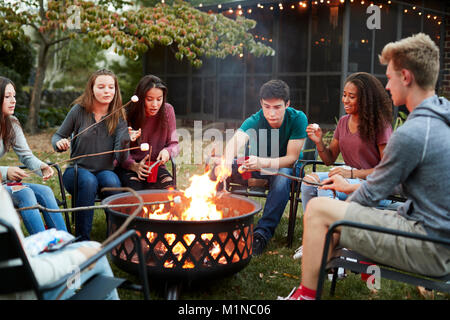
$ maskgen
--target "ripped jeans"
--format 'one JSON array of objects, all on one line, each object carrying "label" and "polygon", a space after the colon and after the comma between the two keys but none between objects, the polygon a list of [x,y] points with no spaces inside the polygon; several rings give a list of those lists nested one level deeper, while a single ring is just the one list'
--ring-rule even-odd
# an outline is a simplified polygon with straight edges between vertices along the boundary
[{"label": "ripped jeans", "polygon": [[[16,191],[12,191],[18,186],[5,186],[6,190],[8,191],[12,198],[14,205],[20,208],[35,206],[37,204],[50,209],[59,209],[55,197],[51,188],[45,185],[35,184],[23,183],[22,188]],[[43,231],[46,229],[42,220],[41,215],[38,209],[31,209],[29,210],[19,211],[29,235]],[[67,231],[66,225],[61,213],[43,211],[43,217],[48,228],[55,228],[58,230],[62,230]]]}]

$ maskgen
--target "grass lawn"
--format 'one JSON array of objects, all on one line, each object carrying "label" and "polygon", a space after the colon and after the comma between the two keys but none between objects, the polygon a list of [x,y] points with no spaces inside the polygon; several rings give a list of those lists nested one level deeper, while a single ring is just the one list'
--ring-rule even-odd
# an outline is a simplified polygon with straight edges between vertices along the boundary
[{"label": "grass lawn", "polygon": [[[262,256],[252,258],[248,266],[239,272],[226,278],[183,286],[180,299],[187,300],[273,300],[279,296],[285,296],[300,283],[301,275],[300,260],[292,260],[293,251],[302,243],[300,239],[302,232],[301,212],[297,213],[298,218],[295,230],[295,240],[292,248],[286,248],[286,242],[289,208],[289,203],[286,208],[280,224]],[[416,287],[402,283],[381,279],[381,289],[376,292],[369,290],[359,275],[350,274],[344,279],[338,281],[335,296],[331,298],[328,294],[330,282],[326,280],[323,299],[354,300],[390,300],[423,299],[448,300],[450,295],[436,292],[426,297],[420,294]],[[177,165],[178,189],[183,190],[189,185],[188,177],[194,174],[202,172],[202,167],[191,165]],[[105,239],[106,227],[104,211],[96,209],[92,233],[92,239],[101,242]],[[68,153],[58,154],[40,149],[36,149],[30,144],[36,156],[45,161],[59,162],[67,159]],[[0,165],[19,165],[18,160],[14,152],[10,152],[0,159]],[[164,299],[162,287],[150,282],[152,300]],[[118,291],[122,300],[142,299],[141,295],[124,290]],[[53,189],[56,195],[60,196],[57,178],[52,178],[47,184]],[[135,278],[122,271],[113,265],[113,270],[116,275],[134,280]],[[43,183],[39,177],[28,178],[26,182]],[[265,199],[255,198],[254,200],[264,205]],[[262,213],[262,209],[259,214],[255,216],[255,224]],[[61,164],[62,169],[67,164]],[[45,143],[50,144],[49,140]]]}]

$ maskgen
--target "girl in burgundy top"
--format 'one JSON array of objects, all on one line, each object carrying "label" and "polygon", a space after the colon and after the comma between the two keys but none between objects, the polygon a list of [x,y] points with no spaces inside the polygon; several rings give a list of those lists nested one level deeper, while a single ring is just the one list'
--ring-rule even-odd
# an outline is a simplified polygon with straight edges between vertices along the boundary
[{"label": "girl in burgundy top", "polygon": [[[323,162],[328,166],[333,164],[341,152],[346,166],[338,166],[333,168],[328,172],[314,172],[304,177],[311,181],[320,182],[333,175],[341,175],[351,183],[359,183],[359,179],[364,179],[372,172],[383,156],[384,149],[392,133],[392,102],[380,81],[375,77],[367,73],[359,72],[349,76],[346,81],[342,98],[346,115],[340,118],[332,140],[327,148],[322,139],[322,129],[316,124],[309,124],[306,129],[308,136],[316,145],[319,154]],[[326,196],[333,197],[333,193],[329,190],[322,190],[302,182],[301,193],[303,212],[305,212],[306,206],[310,199],[317,196]],[[341,200],[345,200],[348,195],[337,191],[337,197]],[[294,253],[294,258],[301,258],[302,252],[301,247]],[[379,205],[383,207],[392,203],[388,200],[382,200]]]},{"label": "girl in burgundy top", "polygon": [[[166,103],[167,92],[167,88],[159,77],[148,75],[142,78],[139,82],[134,93],[139,99],[137,103],[132,102],[129,107],[127,117],[129,126],[134,130],[140,130],[140,136],[136,141],[131,143],[131,147],[138,146],[143,143],[149,143],[151,150],[151,156],[148,151],[142,151],[139,149],[132,150],[127,160],[122,163],[116,170],[123,186],[127,186],[137,190],[150,189],[148,188],[166,189],[173,186],[173,179],[170,173],[164,165],[170,158],[178,155],[179,151],[176,130],[176,122],[174,109],[172,105]],[[157,177],[156,182],[148,182],[149,170],[148,160],[154,161],[161,160],[160,165],[157,170]]]}]

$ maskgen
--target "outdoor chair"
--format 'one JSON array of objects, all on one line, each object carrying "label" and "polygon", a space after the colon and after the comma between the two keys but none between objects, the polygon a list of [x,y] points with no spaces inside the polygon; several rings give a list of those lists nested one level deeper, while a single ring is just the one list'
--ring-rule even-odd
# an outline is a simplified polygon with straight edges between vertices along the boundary
[{"label": "outdoor chair", "polygon": [[[52,283],[43,286],[39,285],[31,267],[29,261],[14,227],[5,220],[0,219],[0,246],[2,249],[0,252],[0,294],[10,294],[18,292],[33,291],[39,300],[43,299],[43,294],[48,291],[69,283],[70,279],[74,279],[75,271],[64,276],[60,279]],[[124,233],[108,244],[97,253],[79,266],[79,271],[81,272],[102,257],[124,242],[127,238],[132,238],[136,249],[139,261],[140,285],[132,283],[128,280],[114,277],[109,277],[101,275],[95,275],[85,282],[79,290],[68,300],[102,300],[114,289],[121,288],[139,291],[143,292],[144,299],[149,300],[149,292],[145,260],[142,252],[141,243],[135,230],[129,230]]]},{"label": "outdoor chair", "polygon": [[[61,196],[60,200],[56,195],[55,197],[56,203],[57,201],[58,206],[62,206],[64,209],[68,209],[68,205],[64,187],[62,179],[62,172],[60,166],[57,164],[49,162],[46,163],[54,168],[55,168],[58,176],[58,180],[59,188]],[[69,214],[68,212],[64,212],[66,227],[69,233],[71,233],[71,228]],[[21,169],[26,169],[26,166],[21,165],[23,166],[20,166]]]},{"label": "outdoor chair", "polygon": [[[298,169],[295,173],[296,176],[303,178],[305,177],[305,171],[308,166],[312,166],[312,171],[315,172],[317,168],[317,165],[325,165],[323,161],[317,160],[318,156],[318,152],[315,143],[307,137],[303,149],[303,155],[302,159],[297,160],[293,167]],[[302,182],[292,183],[292,185],[288,228],[287,245],[290,249],[292,246],[294,235],[296,219],[299,203],[301,200],[301,186]],[[336,162],[331,165],[336,166],[345,165],[345,163],[340,163]]]},{"label": "outdoor chair", "polygon": [[450,239],[418,234],[354,222],[345,220],[335,222],[331,225],[326,235],[321,264],[316,295],[317,301],[321,298],[324,280],[329,270],[333,270],[333,275],[330,290],[330,296],[334,295],[338,274],[337,272],[339,267],[358,273],[368,273],[368,266],[373,265],[379,268],[380,272],[379,276],[388,279],[407,283],[418,286],[422,286],[429,290],[433,289],[438,291],[450,293],[450,274],[440,277],[433,277],[405,271],[400,269],[378,263],[352,250],[338,248],[331,253],[331,258],[328,262],[328,253],[333,234],[338,226],[344,226],[362,229],[394,235],[398,237],[404,237],[437,243],[450,247]]},{"label": "outdoor chair", "polygon": [[[248,197],[262,197],[267,198],[269,188],[269,184],[261,185],[241,184],[232,181],[227,184],[227,191],[231,193]],[[293,180],[291,184],[290,199],[289,216],[287,240],[287,246],[291,248],[292,244],[296,215],[295,209],[296,190],[300,190],[299,183]],[[305,143],[302,149],[303,156],[301,160],[296,161],[293,166],[293,175],[297,177],[304,169],[301,168],[307,161],[316,159],[317,155],[314,142],[313,142],[307,137]],[[258,180],[267,181],[260,179],[254,179],[258,184]]]}]

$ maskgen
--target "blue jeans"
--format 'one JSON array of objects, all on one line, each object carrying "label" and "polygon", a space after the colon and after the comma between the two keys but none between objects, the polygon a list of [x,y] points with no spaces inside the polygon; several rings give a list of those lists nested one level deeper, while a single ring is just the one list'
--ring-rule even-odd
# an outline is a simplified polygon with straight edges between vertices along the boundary
[{"label": "blue jeans", "polygon": [[[78,167],[78,183],[77,196],[75,200],[75,207],[93,206],[95,204],[95,200],[100,189],[106,187],[119,187],[121,186],[119,178],[113,171],[105,170],[93,173],[88,170]],[[90,210],[79,211],[75,213],[75,232],[76,236],[81,236],[80,240],[90,240],[94,210],[90,208]],[[74,170],[73,166],[66,169],[63,175],[63,182],[66,189],[73,196],[75,179]],[[118,192],[108,192],[101,195],[105,197],[116,193]]]},{"label": "blue jeans", "polygon": [[[13,191],[11,186],[6,186],[6,189],[10,194],[14,204],[19,208],[34,206],[38,204],[50,209],[59,209],[55,197],[51,188],[45,185],[24,183],[22,184],[27,187],[17,191]],[[29,210],[20,211],[20,214],[24,223],[25,227],[30,235],[46,230],[38,209],[31,209]],[[65,223],[61,213],[43,211],[43,217],[48,228],[55,228],[59,230],[67,231]]]},{"label": "blue jeans", "polygon": [[[64,292],[60,298],[62,300],[70,298],[75,292],[77,285],[81,285],[95,275],[114,276],[106,256],[102,256],[94,265],[92,269],[86,269],[80,274],[78,278],[68,284],[65,284],[57,288],[47,292],[43,294],[45,300],[53,300],[57,298],[62,291],[67,287],[68,289]],[[53,254],[60,254],[67,250],[73,250],[82,246],[87,247],[98,247],[98,243],[85,241],[68,245],[67,247],[55,252],[51,253],[44,253],[39,256],[43,258],[49,257]],[[116,288],[104,299],[107,300],[119,300],[119,298]],[[67,265],[67,273],[71,272],[79,266],[71,266]]]},{"label": "blue jeans", "polygon": [[[274,175],[263,175],[259,172],[253,170],[252,174],[252,178],[268,180],[269,186],[269,191],[267,195],[262,217],[259,220],[254,230],[261,235],[268,241],[273,237],[276,228],[280,221],[288,201],[289,201],[291,188],[291,180],[285,177]],[[235,160],[232,166],[232,180],[242,184],[246,184],[237,170],[238,166]],[[292,168],[281,168],[277,171],[287,174],[292,175]]]},{"label": "blue jeans", "polygon": [[[314,197],[326,197],[333,198],[334,196],[333,191],[320,189],[316,186],[307,185],[306,183],[302,183],[301,188],[301,197],[302,201],[303,213],[305,212],[307,203]],[[378,207],[384,208],[390,205],[393,202],[390,200],[381,200],[378,205]],[[345,201],[349,195],[342,192],[336,191],[337,199]],[[321,182],[328,178],[328,172],[315,172],[318,176]],[[348,183],[353,184],[357,184],[361,182],[359,179],[346,179]]]}]

